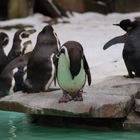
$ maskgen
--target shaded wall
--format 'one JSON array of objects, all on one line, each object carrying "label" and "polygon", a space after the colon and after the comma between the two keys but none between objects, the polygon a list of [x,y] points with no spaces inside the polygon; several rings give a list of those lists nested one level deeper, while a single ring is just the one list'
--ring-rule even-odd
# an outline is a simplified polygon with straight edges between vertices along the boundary
[{"label": "shaded wall", "polygon": [[106,14],[108,13],[115,12],[119,12],[123,13],[128,12],[133,12],[140,11],[140,0],[56,0],[59,2],[66,8],[73,11],[79,12],[92,11]]},{"label": "shaded wall", "polygon": [[[67,10],[79,12],[83,12],[92,11],[101,13],[106,14],[113,12],[119,12],[123,13],[128,12],[133,12],[140,11],[140,0],[52,0],[56,5],[58,4],[60,9],[63,14],[61,15],[65,15],[65,9]],[[35,12],[40,12],[46,15],[54,17],[52,15],[53,14],[55,13],[53,9],[50,9],[50,7],[43,3],[47,2],[47,0],[0,0],[0,19],[7,19],[24,17],[28,16]]]}]

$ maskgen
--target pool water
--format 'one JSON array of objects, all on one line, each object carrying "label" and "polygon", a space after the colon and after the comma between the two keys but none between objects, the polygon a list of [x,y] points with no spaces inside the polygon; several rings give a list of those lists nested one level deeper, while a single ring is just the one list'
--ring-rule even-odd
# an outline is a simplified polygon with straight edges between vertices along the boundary
[{"label": "pool water", "polygon": [[140,132],[136,131],[98,131],[88,130],[76,128],[60,128],[56,127],[42,126],[28,123],[26,115],[22,113],[8,112],[0,111],[0,140],[140,140]]}]

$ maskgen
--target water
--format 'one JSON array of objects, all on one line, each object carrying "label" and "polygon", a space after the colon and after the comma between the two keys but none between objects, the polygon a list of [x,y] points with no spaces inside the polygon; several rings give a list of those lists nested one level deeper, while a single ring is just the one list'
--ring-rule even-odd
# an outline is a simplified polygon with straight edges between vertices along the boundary
[{"label": "water", "polygon": [[119,131],[97,131],[89,130],[74,128],[61,128],[55,127],[41,126],[33,124],[29,124],[25,115],[21,113],[8,112],[0,111],[0,140],[140,140],[140,134],[139,132]]}]

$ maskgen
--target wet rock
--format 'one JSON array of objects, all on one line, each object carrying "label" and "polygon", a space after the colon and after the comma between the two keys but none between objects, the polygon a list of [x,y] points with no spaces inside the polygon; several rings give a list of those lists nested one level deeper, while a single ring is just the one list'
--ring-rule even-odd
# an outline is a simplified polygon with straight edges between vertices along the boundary
[{"label": "wet rock", "polygon": [[12,95],[7,96],[1,99],[0,100],[0,109],[3,110],[22,112],[23,112],[31,114],[46,115],[59,116],[67,117],[98,118],[124,118],[127,116],[134,104],[134,97],[136,94],[140,84],[140,80],[136,78],[137,79],[129,79],[119,76],[115,76],[113,77],[107,78],[103,81],[90,87],[85,87],[84,90],[83,97],[83,101],[71,101],[67,103],[58,103],[59,100],[62,95],[62,91],[60,90],[55,91],[51,92],[38,93],[28,94],[20,92],[18,92]]},{"label": "wet rock", "polygon": [[129,113],[129,115],[127,116],[127,120],[125,122],[124,120],[123,127],[124,129],[129,130],[140,130],[140,115],[139,114],[135,112],[133,112]]}]

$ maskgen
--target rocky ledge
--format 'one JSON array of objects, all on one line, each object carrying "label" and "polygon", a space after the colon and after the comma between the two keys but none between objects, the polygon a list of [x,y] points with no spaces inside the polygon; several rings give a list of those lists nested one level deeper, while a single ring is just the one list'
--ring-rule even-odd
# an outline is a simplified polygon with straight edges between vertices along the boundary
[{"label": "rocky ledge", "polygon": [[[11,95],[4,97],[0,99],[0,110],[12,111],[28,113],[28,114],[43,115],[57,116],[68,117],[92,118],[112,118],[110,119],[119,118],[127,118],[128,114],[133,110],[134,112],[136,106],[138,112],[138,109],[138,100],[134,98],[138,96],[138,91],[140,87],[140,80],[139,78],[131,79],[124,78],[123,76],[113,76],[115,77],[110,77],[105,79],[101,82],[96,84],[94,84],[90,87],[84,87],[83,102],[79,101],[75,102],[76,101],[71,101],[67,103],[58,103],[59,98],[62,96],[62,91],[60,90],[50,92],[38,93],[28,94],[20,92],[15,93]],[[137,104],[134,103],[137,102]]]}]

